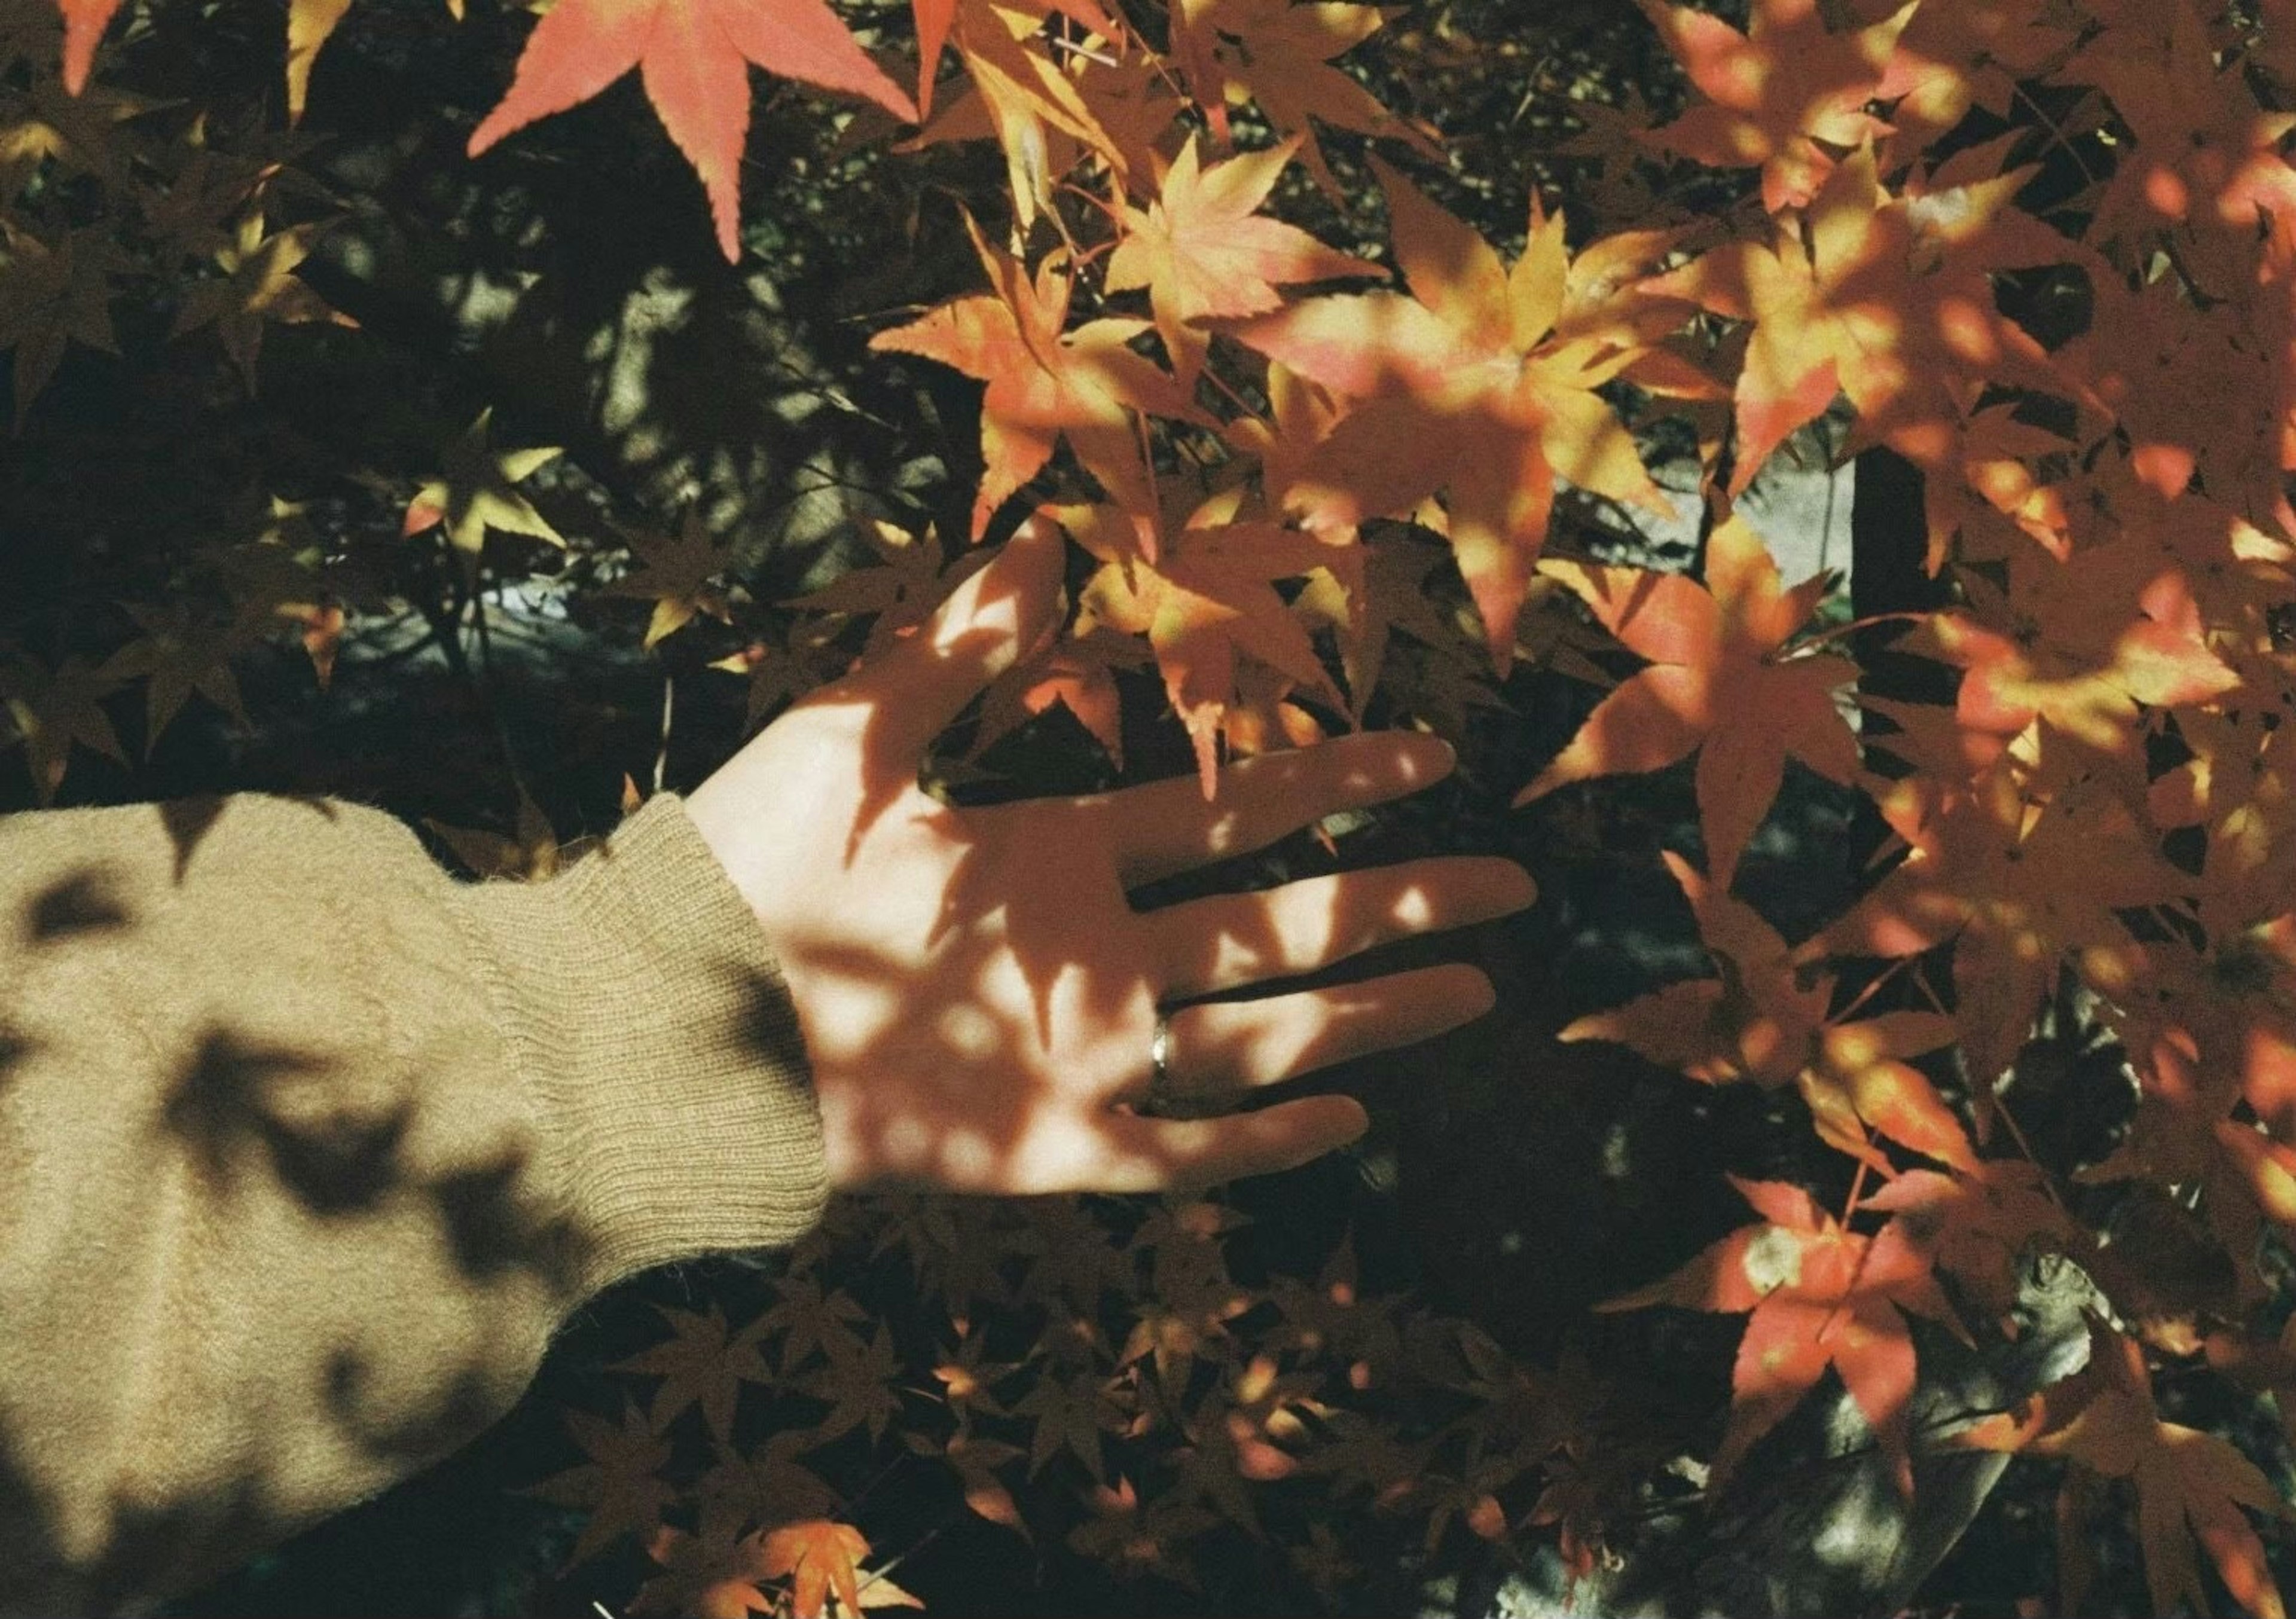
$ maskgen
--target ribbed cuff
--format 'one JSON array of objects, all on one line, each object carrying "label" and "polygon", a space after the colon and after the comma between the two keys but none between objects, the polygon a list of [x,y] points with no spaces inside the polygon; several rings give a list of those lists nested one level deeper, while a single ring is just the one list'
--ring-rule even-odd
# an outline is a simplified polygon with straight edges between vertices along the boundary
[{"label": "ribbed cuff", "polygon": [[508,1041],[537,1102],[578,1247],[576,1272],[586,1293],[651,1266],[717,1249],[778,1246],[795,1241],[816,1222],[828,1197],[821,1124],[795,1010],[758,921],[673,794],[652,798],[602,846],[559,877],[540,885],[492,883],[464,890],[464,904],[488,941]]}]

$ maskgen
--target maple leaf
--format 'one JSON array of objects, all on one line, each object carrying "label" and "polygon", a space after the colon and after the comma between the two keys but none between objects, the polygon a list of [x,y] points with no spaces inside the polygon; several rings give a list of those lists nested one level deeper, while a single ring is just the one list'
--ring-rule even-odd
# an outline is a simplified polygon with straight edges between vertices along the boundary
[{"label": "maple leaf", "polygon": [[738,1334],[732,1333],[723,1312],[714,1304],[705,1314],[656,1307],[672,1331],[670,1339],[615,1364],[612,1370],[656,1376],[662,1379],[650,1410],[650,1419],[659,1432],[689,1406],[699,1406],[711,1435],[722,1443],[728,1440],[742,1383],[768,1383],[773,1376],[757,1352],[765,1329],[756,1321]]},{"label": "maple leaf", "polygon": [[[178,153],[179,165],[160,182],[143,181],[135,189],[143,222],[167,254],[207,266],[240,251],[240,235],[250,213],[260,213],[267,197],[294,186],[299,176],[291,165],[310,150],[315,143],[300,135],[265,136],[225,151],[196,127],[190,148]],[[325,206],[334,200],[322,192],[310,199]]]},{"label": "maple leaf", "polygon": [[193,285],[183,298],[170,337],[179,338],[213,324],[251,396],[256,390],[256,367],[266,324],[325,323],[355,329],[358,322],[329,305],[293,271],[308,257],[321,226],[308,224],[267,233],[260,208],[251,209],[241,219],[234,241],[217,253],[215,261],[224,274]]},{"label": "maple leaf", "polygon": [[1917,8],[1908,3],[1881,21],[1842,35],[1828,31],[1819,0],[1755,0],[1745,35],[1718,17],[1656,0],[1637,2],[1705,100],[1651,135],[1653,143],[1713,168],[1760,168],[1763,207],[1771,213],[1807,205],[1835,161],[1828,148],[1856,148],[1889,128],[1867,110],[1867,103],[1901,92],[1887,79],[1895,45]]},{"label": "maple leaf", "polygon": [[2289,315],[2276,307],[2287,296],[2286,274],[2270,281],[2243,267],[2244,296],[2205,309],[2181,310],[2175,320],[2159,319],[2157,290],[2130,290],[2111,274],[2099,278],[2096,314],[2087,331],[2055,356],[2060,368],[2080,383],[2084,439],[2126,435],[2129,470],[2165,502],[2184,496],[2196,475],[2212,498],[2286,532],[2294,515],[2280,486],[2288,446],[2283,438],[2291,380]]},{"label": "maple leaf", "polygon": [[490,405],[446,453],[442,475],[422,484],[406,507],[401,532],[409,536],[439,524],[467,569],[475,574],[489,529],[529,536],[562,548],[566,541],[517,489],[515,486],[562,454],[557,447],[494,451],[489,443]]},{"label": "maple leaf", "polygon": [[[962,94],[905,151],[946,141],[995,137],[1005,156],[1008,188],[1015,207],[1013,241],[1024,241],[1040,216],[1061,221],[1053,201],[1055,184],[1090,153],[1105,162],[1119,179],[1146,160],[1153,138],[1168,127],[1178,100],[1156,82],[1155,65],[1144,53],[1134,52],[1122,61],[1104,60],[1095,44],[1122,40],[1124,29],[1089,0],[958,0],[953,20],[968,80]],[[1084,32],[1081,42],[1064,28],[1050,38],[1039,37],[1066,18]],[[1056,51],[1053,39],[1081,50]]]},{"label": "maple leaf", "polygon": [[[1617,266],[1606,265],[1599,319],[1576,307],[1562,216],[1534,217],[1527,249],[1511,272],[1474,229],[1434,205],[1390,169],[1378,165],[1391,211],[1395,254],[1411,290],[1317,297],[1232,326],[1238,339],[1357,405],[1318,446],[1286,500],[1345,524],[1410,510],[1431,494],[1447,491],[1450,540],[1484,625],[1495,667],[1503,677],[1512,664],[1514,626],[1550,522],[1557,479],[1667,514],[1673,508],[1649,477],[1627,429],[1594,389],[1624,372],[1650,340],[1652,311],[1611,281]],[[1656,311],[1658,326],[1676,324],[1671,310]]]},{"label": "maple leaf", "polygon": [[2013,1312],[2020,1292],[2020,1259],[2037,1249],[2078,1255],[2087,1247],[2078,1225],[2047,1191],[2047,1173],[2022,1159],[1998,1158],[1959,1165],[1956,1174],[1920,1168],[1904,1171],[1864,1198],[1864,1206],[1893,1214],[1909,1241],[1959,1281],[2012,1337],[2014,1333]]},{"label": "maple leaf", "polygon": [[1144,667],[1151,656],[1136,638],[1101,625],[1090,625],[1007,670],[984,692],[980,719],[966,756],[975,759],[1029,719],[1059,707],[1066,709],[1107,752],[1111,766],[1120,772],[1124,758],[1120,699],[1116,673]]},{"label": "maple leaf", "polygon": [[1857,407],[1859,441],[1887,443],[1944,479],[1958,479],[1949,457],[1962,441],[1961,424],[1988,388],[2018,382],[2053,387],[2058,372],[2036,339],[1997,311],[1992,276],[2077,258],[2075,245],[2013,205],[2027,173],[1992,174],[1982,159],[1997,152],[1966,153],[1931,175],[1910,176],[1897,191],[1883,188],[1870,144],[1847,156],[1809,200],[1806,219],[1771,224],[1761,236],[1726,241],[1652,284],[1652,290],[1685,298],[1720,316],[1752,323],[1734,388],[1736,452],[1727,494],[1740,495],[1789,436],[1823,415],[1841,392]]},{"label": "maple leaf", "polygon": [[1810,953],[1911,955],[1955,940],[1956,1018],[1981,1124],[1993,1085],[2025,1040],[2034,1011],[2067,955],[2111,983],[2122,977],[2136,950],[2119,913],[2169,902],[2184,886],[2114,785],[2066,747],[2053,747],[2035,771],[2006,753],[1961,788],[1931,805],[1888,796],[1880,806],[1910,852],[1845,915],[1804,946]]},{"label": "maple leaf", "polygon": [[570,1409],[563,1413],[569,1433],[588,1460],[529,1488],[528,1493],[559,1505],[586,1509],[590,1513],[566,1561],[570,1568],[598,1554],[626,1532],[649,1537],[660,1525],[661,1510],[676,1500],[676,1492],[660,1475],[671,1460],[671,1445],[635,1407],[626,1407],[619,1425],[590,1412]]},{"label": "maple leaf", "polygon": [[1652,662],[1607,695],[1570,742],[1513,799],[1518,807],[1572,781],[1662,768],[1697,750],[1696,790],[1710,875],[1718,888],[1728,887],[1742,850],[1776,796],[1789,756],[1830,781],[1848,785],[1860,766],[1857,743],[1833,695],[1856,677],[1854,666],[1829,653],[1787,654],[1787,642],[1809,619],[1832,582],[1824,573],[1786,591],[1764,541],[1742,517],[1734,516],[1708,536],[1704,587],[1684,576],[1629,568],[1554,561],[1543,569],[1574,591],[1619,641]]},{"label": "maple leaf", "polygon": [[864,1606],[858,1586],[857,1565],[869,1552],[867,1539],[853,1526],[824,1519],[777,1527],[764,1536],[760,1566],[767,1578],[790,1578],[792,1583],[791,1600],[796,1619],[819,1619],[832,1590],[849,1615],[857,1615]]},{"label": "maple leaf", "polygon": [[1763,1220],[1721,1239],[1666,1279],[1595,1306],[1608,1312],[1660,1304],[1750,1317],[1734,1362],[1731,1415],[1711,1466],[1712,1487],[1718,1491],[1751,1448],[1800,1402],[1830,1365],[1835,1370],[1890,1463],[1900,1492],[1910,1496],[1912,1484],[1906,1423],[1917,1370],[1905,1317],[1906,1311],[1947,1321],[1952,1315],[1925,1263],[1890,1226],[1871,1238],[1846,1230],[1797,1186],[1730,1179]]},{"label": "maple leaf", "polygon": [[848,1323],[867,1319],[860,1305],[840,1288],[824,1294],[817,1279],[808,1274],[791,1273],[775,1280],[777,1302],[758,1318],[754,1328],[761,1337],[778,1331],[783,1337],[778,1369],[786,1377],[814,1354],[831,1355],[863,1348]]},{"label": "maple leaf", "polygon": [[[1886,78],[1898,98],[1889,113],[1893,151],[1910,156],[1956,127],[1972,107],[1980,107],[2006,121],[2021,82],[2046,78],[2070,53],[2079,37],[2079,15],[2054,0],[1988,0],[1982,4],[1922,5],[1899,36]],[[1870,23],[1885,21],[1898,11],[1892,0],[1870,0],[1851,9],[1856,17]]]},{"label": "maple leaf", "polygon": [[741,1521],[721,1513],[706,1516],[697,1534],[665,1524],[657,1527],[647,1541],[648,1555],[665,1571],[644,1582],[627,1609],[634,1615],[662,1615],[676,1619],[750,1619],[753,1613],[770,1613],[778,1607],[775,1597],[760,1587],[778,1575],[767,1549],[767,1536],[763,1530],[740,1533]]},{"label": "maple leaf", "polygon": [[941,547],[929,526],[921,535],[881,519],[871,519],[857,530],[878,560],[845,569],[823,588],[775,603],[797,610],[871,619],[871,627],[860,657],[864,661],[880,655],[893,643],[910,635],[987,557],[977,552],[944,568]]},{"label": "maple leaf", "polygon": [[2092,241],[2180,225],[2200,213],[2212,213],[2217,222],[2244,231],[2257,225],[2260,212],[2286,217],[2296,210],[2296,171],[2280,153],[2284,138],[2296,125],[2296,113],[2263,111],[2237,66],[2223,63],[2200,8],[2179,3],[2146,14],[2150,27],[2121,26],[2099,30],[2060,72],[2061,80],[2094,86],[2106,93],[2134,138],[2108,181],[2089,230]]},{"label": "maple leaf", "polygon": [[1227,142],[1229,104],[1253,101],[1279,137],[1299,136],[1305,165],[1326,193],[1337,198],[1341,191],[1316,140],[1316,125],[1404,141],[1427,158],[1439,159],[1439,149],[1426,133],[1391,112],[1332,61],[1367,39],[1383,25],[1389,14],[1377,6],[1312,0],[1178,0],[1172,12],[1173,54],[1218,141]]},{"label": "maple leaf", "polygon": [[832,1408],[815,1427],[824,1443],[865,1425],[873,1441],[881,1439],[888,1423],[901,1414],[901,1402],[895,1385],[903,1363],[885,1327],[880,1323],[873,1337],[865,1345],[857,1340],[830,1339],[826,1363],[801,1385],[807,1394],[832,1402]]},{"label": "maple leaf", "polygon": [[1107,264],[1104,284],[1111,292],[1148,288],[1158,330],[1182,383],[1192,380],[1202,365],[1207,336],[1195,323],[1208,319],[1255,316],[1280,307],[1276,285],[1349,277],[1385,275],[1382,267],[1327,246],[1296,226],[1259,216],[1258,211],[1300,144],[1296,136],[1270,150],[1202,167],[1193,135],[1162,179],[1157,196],[1144,210],[1128,204],[1123,209],[1124,235]]},{"label": "maple leaf", "polygon": [[739,168],[750,110],[749,66],[874,102],[904,121],[915,121],[915,103],[875,65],[824,0],[562,0],[534,27],[504,98],[472,133],[468,150],[474,158],[525,125],[590,99],[634,68],[640,70],[649,99],[673,141],[696,171],[709,197],[719,247],[729,263],[739,259]]},{"label": "maple leaf", "polygon": [[0,91],[0,197],[15,200],[46,163],[53,161],[66,171],[95,175],[109,185],[131,180],[135,170],[120,152],[119,125],[155,110],[159,103],[106,86],[70,92],[39,73],[23,89]]},{"label": "maple leaf", "polygon": [[177,602],[162,609],[131,603],[127,609],[142,634],[107,660],[102,675],[116,682],[143,677],[146,682],[146,724],[144,748],[147,758],[163,732],[195,691],[225,711],[243,728],[250,724],[231,666],[232,658],[253,642],[252,623],[246,616],[222,621],[201,616],[187,604]]},{"label": "maple leaf", "polygon": [[1066,1542],[1070,1549],[1128,1574],[1152,1573],[1192,1590],[1200,1590],[1192,1557],[1182,1555],[1189,1541],[1218,1525],[1219,1519],[1193,1500],[1159,1495],[1144,1505],[1130,1479],[1119,1476],[1114,1486],[1095,1485],[1088,1497],[1095,1516],[1071,1528]]},{"label": "maple leaf", "polygon": [[65,26],[62,61],[62,75],[64,87],[70,94],[79,94],[85,87],[92,68],[94,53],[108,25],[119,8],[122,0],[56,0]]},{"label": "maple leaf", "polygon": [[1046,1371],[1012,1408],[1013,1416],[1029,1424],[1029,1472],[1032,1476],[1057,1455],[1071,1455],[1096,1483],[1105,1483],[1102,1435],[1123,1431],[1123,1416],[1104,1380],[1094,1377],[1067,1378]]},{"label": "maple leaf", "polygon": [[1223,719],[1242,699],[1238,653],[1245,654],[1339,706],[1340,699],[1302,625],[1273,585],[1275,580],[1300,576],[1323,565],[1330,549],[1313,537],[1275,526],[1232,521],[1239,497],[1233,493],[1212,498],[1161,534],[1152,564],[1129,554],[1137,514],[1104,506],[1048,508],[1046,513],[1103,564],[1079,593],[1079,626],[1101,625],[1147,638],[1164,676],[1168,696],[1193,742],[1207,800],[1214,795],[1218,766],[1217,740]]},{"label": "maple leaf", "polygon": [[54,374],[72,341],[115,356],[119,351],[109,312],[112,276],[124,267],[124,257],[111,233],[99,226],[62,234],[52,242],[0,220],[0,349],[13,349],[14,427],[20,432],[27,412]]},{"label": "maple leaf", "polygon": [[52,668],[20,651],[12,663],[0,670],[0,699],[26,753],[36,795],[43,806],[51,803],[64,777],[74,746],[84,747],[124,765],[127,759],[101,702],[118,686],[117,673],[93,667],[77,655],[69,655]]},{"label": "maple leaf", "polygon": [[977,542],[1003,503],[1046,465],[1059,439],[1065,437],[1082,465],[1119,505],[1148,510],[1153,503],[1134,425],[1136,413],[1200,422],[1203,420],[1173,377],[1128,347],[1149,324],[1135,319],[1098,318],[1065,331],[1072,284],[1070,275],[1048,257],[1031,280],[1019,262],[988,246],[968,215],[967,227],[995,290],[939,305],[914,323],[874,335],[870,348],[921,355],[987,382],[980,434],[984,471],[973,511],[971,537]]},{"label": "maple leaf", "polygon": [[2210,650],[2206,628],[2180,568],[2153,543],[2134,535],[2086,549],[2062,561],[2039,546],[2021,544],[2010,554],[2005,592],[1972,570],[1963,576],[1970,609],[1932,615],[1914,642],[1966,670],[1957,699],[1956,716],[1966,729],[2013,737],[2038,718],[2103,753],[2135,749],[2138,704],[2164,707],[2205,701],[2235,688],[2240,677]]},{"label": "maple leaf", "polygon": [[1668,851],[1663,857],[1690,901],[1702,936],[1722,977],[1675,983],[1610,1011],[1583,1016],[1561,1032],[1562,1040],[1611,1039],[1704,1083],[1748,1080],[1768,1088],[1795,1083],[1810,1108],[1816,1133],[1830,1145],[1887,1174],[1896,1171],[1866,1138],[1867,1127],[1901,1146],[1959,1168],[1974,1170],[1978,1163],[1961,1124],[1926,1076],[1906,1060],[1952,1043],[1953,1020],[1934,1013],[1892,1011],[1860,1019],[1829,1013],[1834,976],[1807,972],[1795,953],[1758,912],[1705,879],[1683,858]]},{"label": "maple leaf", "polygon": [[240,604],[243,620],[250,626],[284,619],[295,630],[323,691],[330,684],[333,666],[349,614],[320,574],[326,546],[307,515],[308,506],[250,488],[226,529],[236,537],[207,549],[204,559],[226,582],[231,599]]},{"label": "maple leaf", "polygon": [[[1402,632],[1471,681],[1475,676],[1465,655],[1473,646],[1454,617],[1439,609],[1427,576],[1447,559],[1443,547],[1406,537],[1382,535],[1339,548],[1294,599],[1293,609],[1313,626],[1331,630],[1338,642],[1353,715],[1360,723],[1386,669],[1393,635]],[[1528,653],[1537,664],[1597,681],[1605,677],[1599,667],[1585,662],[1579,647],[1562,640],[1547,646],[1537,632],[1556,620],[1527,613],[1519,625],[1517,656]],[[1525,606],[1535,605],[1544,593],[1560,593],[1551,583],[1534,581]]]},{"label": "maple leaf", "polygon": [[710,585],[728,561],[723,548],[702,523],[698,508],[689,504],[674,536],[646,529],[626,536],[640,568],[606,588],[606,595],[651,601],[653,604],[643,645],[648,650],[701,614],[730,623],[730,603],[725,593]]},{"label": "maple leaf", "polygon": [[2285,1619],[2285,1609],[2259,1539],[2241,1509],[2285,1521],[2292,1513],[2264,1475],[2232,1445],[2216,1435],[2161,1420],[2141,1346],[2091,1317],[2089,1361],[2084,1369],[2031,1398],[2021,1410],[1984,1419],[1954,1436],[1952,1443],[1963,1448],[2065,1457],[2105,1477],[2129,1479],[2136,1493],[2136,1527],[2154,1612],[2171,1613],[2189,1600],[2194,1612],[2207,1612],[2210,1605],[2191,1551],[2194,1540],[2208,1551],[2226,1588],[2245,1611],[2261,1619]]}]

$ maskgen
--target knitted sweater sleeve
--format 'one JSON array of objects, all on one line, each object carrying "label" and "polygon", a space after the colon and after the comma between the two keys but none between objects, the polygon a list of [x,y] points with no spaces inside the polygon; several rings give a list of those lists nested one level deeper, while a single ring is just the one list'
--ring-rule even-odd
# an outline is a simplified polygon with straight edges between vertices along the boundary
[{"label": "knitted sweater sleeve", "polygon": [[658,797],[571,870],[542,885],[456,883],[393,818],[340,801],[243,797],[0,817],[0,1611],[70,1613],[190,1586],[459,1446],[515,1402],[558,1323],[589,1294],[639,1269],[715,1248],[788,1243],[815,1222],[826,1197],[819,1126],[795,1015],[759,928],[674,797]]}]

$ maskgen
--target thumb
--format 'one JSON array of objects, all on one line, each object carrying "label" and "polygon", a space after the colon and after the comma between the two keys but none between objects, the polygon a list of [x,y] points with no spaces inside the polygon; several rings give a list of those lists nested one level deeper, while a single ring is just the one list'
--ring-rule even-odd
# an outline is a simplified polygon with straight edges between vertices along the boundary
[{"label": "thumb", "polygon": [[967,578],[916,632],[821,694],[826,699],[865,704],[871,710],[870,748],[883,761],[897,756],[905,767],[911,765],[982,690],[1033,650],[1058,626],[1065,546],[1062,531],[1048,519],[1031,515],[994,558]]}]

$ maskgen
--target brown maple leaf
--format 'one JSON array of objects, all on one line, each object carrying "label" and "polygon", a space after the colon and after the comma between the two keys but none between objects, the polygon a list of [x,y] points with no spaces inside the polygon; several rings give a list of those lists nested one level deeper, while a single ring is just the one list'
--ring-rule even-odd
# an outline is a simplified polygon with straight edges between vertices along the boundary
[{"label": "brown maple leaf", "polygon": [[1218,142],[1228,141],[1228,106],[1253,101],[1279,137],[1300,137],[1303,161],[1322,189],[1336,198],[1341,192],[1316,138],[1316,125],[1404,141],[1430,159],[1441,155],[1427,133],[1391,112],[1332,60],[1371,37],[1390,15],[1375,5],[1332,3],[1329,0],[1177,0],[1172,10],[1173,54]]}]

